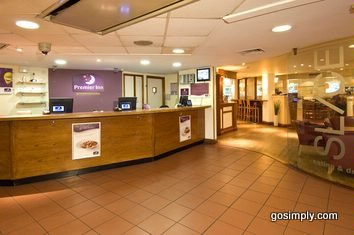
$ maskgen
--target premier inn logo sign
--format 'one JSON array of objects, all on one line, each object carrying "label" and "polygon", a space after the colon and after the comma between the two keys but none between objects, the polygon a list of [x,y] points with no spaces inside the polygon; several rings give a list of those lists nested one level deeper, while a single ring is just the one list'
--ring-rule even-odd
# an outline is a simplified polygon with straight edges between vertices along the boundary
[{"label": "premier inn logo sign", "polygon": [[73,91],[76,92],[104,92],[104,84],[103,80],[95,75],[91,74],[82,74],[84,75],[79,75],[74,77],[73,80]]}]

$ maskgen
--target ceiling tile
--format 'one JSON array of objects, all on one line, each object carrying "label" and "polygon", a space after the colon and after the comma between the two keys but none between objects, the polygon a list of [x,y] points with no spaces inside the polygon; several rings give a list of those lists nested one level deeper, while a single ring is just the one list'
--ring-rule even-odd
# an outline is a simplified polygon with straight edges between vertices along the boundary
[{"label": "ceiling tile", "polygon": [[170,19],[169,25],[168,26],[167,35],[170,36],[206,36],[210,34],[210,32],[214,29],[218,22],[221,23],[221,20],[201,19]]},{"label": "ceiling tile", "polygon": [[103,36],[95,34],[91,33],[93,34],[72,34],[71,36],[81,44],[85,46],[91,46],[98,47],[111,46],[109,47],[116,46],[120,46],[122,45],[118,37],[114,34],[105,35]]},{"label": "ceiling tile", "polygon": [[119,35],[135,35],[156,36],[163,36],[165,31],[165,29],[166,19],[162,18],[153,18],[127,27],[119,30],[115,32]]},{"label": "ceiling tile", "polygon": [[127,49],[130,55],[131,54],[161,54],[161,52],[162,48],[160,47],[127,47]]},{"label": "ceiling tile", "polygon": [[33,41],[28,40],[23,37],[19,35],[13,34],[0,34],[0,42],[5,43],[12,44],[10,45],[16,46],[33,45],[37,44]]},{"label": "ceiling tile", "polygon": [[166,36],[165,45],[167,47],[197,47],[206,40],[206,37],[192,37],[174,36],[168,36],[167,38]]},{"label": "ceiling tile", "polygon": [[87,49],[94,53],[103,54],[125,54],[127,53],[124,47],[114,47],[108,46],[110,47],[88,47]]},{"label": "ceiling tile", "polygon": [[134,41],[146,40],[147,41],[152,41],[153,43],[152,47],[161,47],[163,43],[163,37],[161,36],[121,36],[120,38],[124,46],[130,46],[128,47],[135,46]]},{"label": "ceiling tile", "polygon": [[27,1],[19,0],[14,0],[4,1],[5,0],[1,1],[0,15],[7,15],[9,14],[9,10],[11,10],[11,15],[16,14],[38,14],[47,8],[54,3],[58,1],[56,0],[25,0]]},{"label": "ceiling tile", "polygon": [[61,54],[87,54],[91,53],[90,51],[83,47],[69,47],[59,46],[55,46],[52,48],[53,52]]},{"label": "ceiling tile", "polygon": [[37,43],[42,42],[47,42],[52,44],[52,46],[80,46],[80,44],[70,36],[69,35],[61,34],[45,34],[35,33],[37,34],[30,33],[32,34],[28,34],[22,35],[27,39]]}]

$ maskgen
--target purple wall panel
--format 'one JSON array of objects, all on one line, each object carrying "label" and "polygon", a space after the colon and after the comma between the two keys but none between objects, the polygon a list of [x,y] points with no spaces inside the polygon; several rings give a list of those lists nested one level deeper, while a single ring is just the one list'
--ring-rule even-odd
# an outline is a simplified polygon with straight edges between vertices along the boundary
[{"label": "purple wall panel", "polygon": [[[122,96],[122,73],[118,72],[98,70],[74,70],[58,69],[54,71],[49,70],[49,97],[70,97],[74,98],[74,103],[73,112],[88,112],[96,110],[113,111],[113,101],[116,101],[118,97]],[[97,77],[99,77],[103,80],[104,84],[104,92],[100,93],[99,95],[81,94],[74,92],[72,87],[73,83],[73,77],[82,74],[93,74]]]}]

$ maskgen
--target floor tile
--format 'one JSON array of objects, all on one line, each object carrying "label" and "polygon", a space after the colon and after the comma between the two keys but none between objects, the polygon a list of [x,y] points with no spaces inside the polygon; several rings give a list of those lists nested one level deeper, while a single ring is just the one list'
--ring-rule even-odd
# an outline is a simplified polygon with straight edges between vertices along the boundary
[{"label": "floor tile", "polygon": [[232,208],[240,211],[245,212],[249,214],[254,216],[257,215],[260,210],[263,206],[263,204],[261,204],[251,201],[241,198],[236,201],[235,201],[231,207]]},{"label": "floor tile", "polygon": [[130,194],[129,194],[126,196],[125,197],[132,201],[137,203],[141,203],[146,200],[152,197],[153,195],[153,194],[143,190],[138,190],[134,192]]},{"label": "floor tile", "polygon": [[215,220],[213,218],[195,211],[193,211],[182,219],[179,223],[184,225],[189,228],[200,233],[203,233]]},{"label": "floor tile", "polygon": [[116,215],[104,208],[100,208],[87,214],[81,217],[80,220],[90,227],[90,228],[94,228],[100,225],[116,216]]},{"label": "floor tile", "polygon": [[19,226],[25,226],[34,223],[35,221],[32,217],[27,214],[22,214],[12,218],[7,219],[4,221],[0,221],[0,231],[5,234],[15,230],[19,229]]},{"label": "floor tile", "polygon": [[282,235],[284,232],[286,227],[285,226],[273,223],[268,223],[270,222],[259,218],[255,218],[251,223],[247,229],[247,231],[249,231],[256,234],[264,234],[265,231],[267,231],[267,233],[274,235]]},{"label": "floor tile", "polygon": [[191,209],[195,209],[197,207],[203,202],[205,201],[205,198],[201,197],[191,194],[185,194],[180,198],[175,201],[177,203],[183,206],[187,207]]},{"label": "floor tile", "polygon": [[161,234],[167,230],[173,225],[175,224],[175,222],[163,216],[158,214],[155,214],[148,218],[138,225],[141,228],[145,231],[146,231],[152,234]]},{"label": "floor tile", "polygon": [[209,200],[206,201],[201,204],[201,205],[196,208],[196,211],[216,219],[217,218],[226,211],[227,207],[223,205],[213,201]]},{"label": "floor tile", "polygon": [[177,222],[178,221],[180,220],[192,211],[191,209],[184,206],[180,205],[176,203],[172,203],[170,204],[159,211],[159,215],[160,214],[164,216]]},{"label": "floor tile", "polygon": [[95,203],[91,201],[86,201],[67,209],[68,211],[69,212],[78,218],[83,216],[93,211],[94,211],[101,207]]},{"label": "floor tile", "polygon": [[101,206],[106,206],[106,205],[111,203],[121,198],[122,197],[114,193],[110,192],[105,192],[105,193],[91,199],[91,201],[92,201]]},{"label": "floor tile", "polygon": [[104,207],[114,213],[118,215],[130,209],[131,208],[135,207],[138,204],[124,198],[122,198],[104,206]]},{"label": "floor tile", "polygon": [[50,231],[57,227],[58,227],[73,221],[77,219],[73,216],[73,215],[66,211],[63,211],[43,219],[39,221],[39,222],[44,229],[48,231]]},{"label": "floor tile", "polygon": [[187,227],[177,223],[174,225],[163,234],[166,235],[198,235],[201,234]]},{"label": "floor tile", "polygon": [[154,214],[154,211],[151,210],[140,205],[136,205],[135,207],[131,208],[120,215],[122,218],[135,225],[136,225],[143,221],[147,218]]},{"label": "floor tile", "polygon": [[229,235],[239,235],[243,234],[244,230],[237,228],[231,225],[220,221],[216,221],[214,224],[213,223],[204,234],[207,235],[222,235],[220,234]]},{"label": "floor tile", "polygon": [[217,192],[211,196],[208,200],[218,203],[225,206],[230,206],[238,197],[231,194],[229,194],[222,192]]},{"label": "floor tile", "polygon": [[294,209],[296,202],[291,200],[284,199],[276,196],[270,196],[266,203],[264,204],[270,207],[273,207],[282,210],[288,210],[292,211]]},{"label": "floor tile", "polygon": [[156,195],[155,195],[141,203],[141,205],[152,210],[156,212],[160,210],[166,206],[170,203],[171,203],[171,201]]},{"label": "floor tile", "polygon": [[58,235],[77,234],[83,234],[91,230],[89,227],[82,222],[78,220],[74,220],[74,221],[68,223],[64,225],[58,227],[51,231],[50,232],[51,235]]},{"label": "floor tile", "polygon": [[24,235],[22,234],[31,235],[37,235],[46,234],[47,232],[37,223],[33,223],[28,225],[20,229],[14,231],[8,234],[11,235]]},{"label": "floor tile", "polygon": [[254,216],[251,215],[234,209],[230,208],[218,219],[221,221],[227,223],[235,227],[245,230],[251,222],[253,220]]},{"label": "floor tile", "polygon": [[338,226],[328,223],[325,224],[324,235],[340,234],[341,235],[352,235],[353,233],[353,229],[346,228],[344,227]]},{"label": "floor tile", "polygon": [[136,226],[132,228],[131,229],[124,233],[124,235],[149,235],[149,233]]},{"label": "floor tile", "polygon": [[262,204],[263,204],[268,200],[269,196],[269,194],[265,194],[265,193],[258,192],[251,190],[246,190],[241,196],[241,198],[252,201]]},{"label": "floor tile", "polygon": [[121,218],[117,216],[112,219],[100,225],[93,230],[95,231],[101,235],[106,235],[111,234],[113,235],[122,234],[130,230],[130,229],[135,226],[131,224]]}]

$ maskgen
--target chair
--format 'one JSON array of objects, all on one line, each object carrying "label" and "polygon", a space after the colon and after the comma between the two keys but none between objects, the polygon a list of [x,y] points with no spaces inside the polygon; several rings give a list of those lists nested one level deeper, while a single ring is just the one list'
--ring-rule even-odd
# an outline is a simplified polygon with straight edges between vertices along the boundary
[{"label": "chair", "polygon": [[[298,155],[301,155],[303,145],[313,146],[316,137],[322,135],[321,133],[315,131],[315,128],[322,127],[324,126],[306,123],[302,121],[296,121],[298,120],[294,121],[293,121],[298,137],[299,142],[298,151]],[[319,146],[323,147],[325,144],[325,142],[323,141],[319,141],[318,146]]]},{"label": "chair", "polygon": [[246,111],[245,116],[247,121],[259,122],[259,109],[256,104],[255,102],[252,106],[250,100],[246,100]]}]

